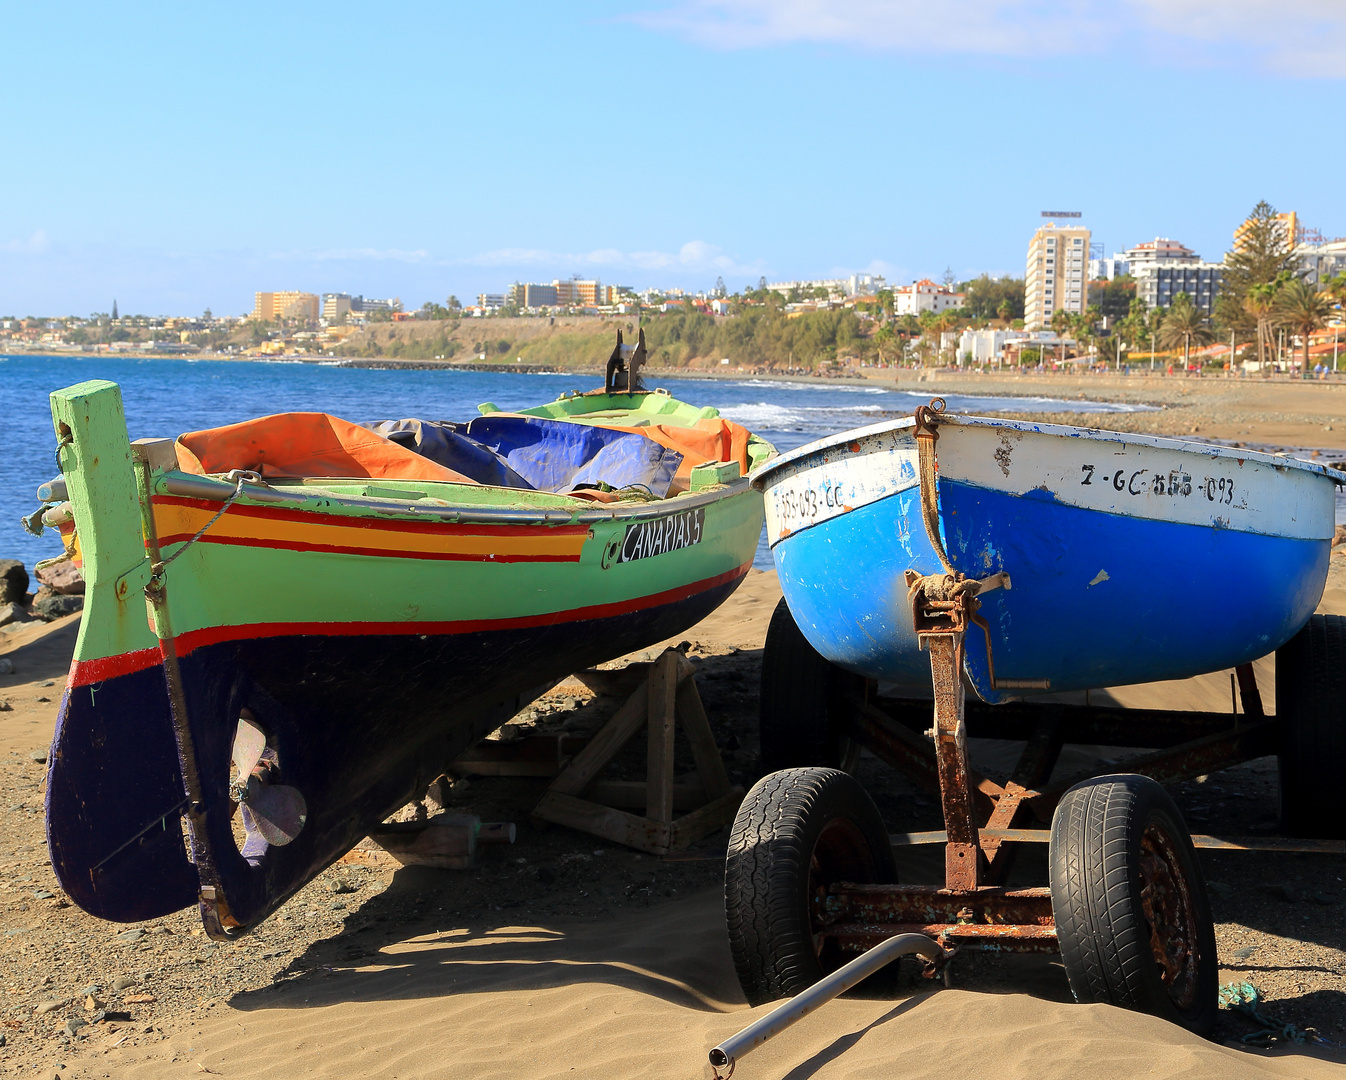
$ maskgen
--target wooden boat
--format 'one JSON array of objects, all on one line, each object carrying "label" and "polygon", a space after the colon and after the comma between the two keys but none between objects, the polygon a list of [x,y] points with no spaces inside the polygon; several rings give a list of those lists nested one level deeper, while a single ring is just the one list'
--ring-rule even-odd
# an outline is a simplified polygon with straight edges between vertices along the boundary
[{"label": "wooden boat", "polygon": [[[1314,463],[1245,450],[1120,433],[944,413],[938,398],[911,417],[822,439],[763,466],[752,477],[765,494],[767,529],[785,598],[773,617],[764,648],[760,746],[770,771],[744,798],[727,847],[725,896],[731,952],[749,1002],[800,995],[712,1053],[713,1064],[726,1065],[841,986],[913,948],[936,965],[952,958],[944,949],[1056,951],[1075,999],[1147,1011],[1205,1035],[1218,1018],[1219,965],[1214,926],[1193,836],[1165,787],[1272,754],[1279,758],[1282,829],[1308,837],[1281,850],[1341,851],[1342,825],[1337,798],[1346,750],[1346,618],[1313,615],[1326,583],[1338,475]],[[944,845],[943,883],[898,883],[893,828],[848,769],[862,747],[940,799],[945,829],[905,839]],[[1186,677],[1230,667],[1240,689],[1233,714],[1009,700],[1026,695]],[[1018,759],[1008,776],[984,776],[969,759],[970,738],[1019,741]],[[1143,749],[1071,776],[1058,771],[1065,743]],[[1046,845],[1047,887],[1010,882],[1016,852],[1024,844]],[[1275,716],[1266,715],[1251,661],[1276,652]],[[1202,846],[1257,850],[1267,837],[1202,838]],[[846,955],[875,949],[825,979]]]},{"label": "wooden boat", "polygon": [[[83,623],[50,757],[46,816],[53,869],[72,900],[91,914],[123,922],[157,917],[199,901],[207,930],[218,938],[253,926],[435,778],[455,757],[564,675],[680,633],[725,601],[750,568],[762,525],[762,501],[745,476],[774,452],[770,445],[717,415],[656,392],[622,392],[572,395],[513,417],[513,427],[565,428],[568,440],[647,441],[663,481],[619,490],[597,478],[566,492],[476,483],[410,449],[415,425],[391,425],[401,442],[312,413],[169,439],[128,441],[119,388],[108,382],[86,382],[51,395],[63,480],[44,487],[69,499],[87,586]],[[538,444],[490,462],[497,470],[555,467],[557,453]],[[480,421],[503,431],[505,416],[487,405]],[[240,804],[246,839],[236,842],[230,823]]]},{"label": "wooden boat", "polygon": [[[1311,462],[1237,448],[1022,421],[942,414],[937,417],[937,465],[930,508],[951,570],[978,581],[1007,574],[1009,586],[977,596],[985,631],[972,630],[967,637],[967,679],[984,702],[995,703],[1035,691],[1064,691],[1180,678],[1236,666],[1273,652],[1304,626],[1323,593],[1334,526],[1334,487],[1341,475]],[[906,574],[939,575],[947,569],[924,522],[916,419],[904,418],[828,437],[776,458],[752,476],[766,498],[767,530],[785,598],[799,630],[822,656],[851,672],[929,695],[930,663],[917,647]]]}]

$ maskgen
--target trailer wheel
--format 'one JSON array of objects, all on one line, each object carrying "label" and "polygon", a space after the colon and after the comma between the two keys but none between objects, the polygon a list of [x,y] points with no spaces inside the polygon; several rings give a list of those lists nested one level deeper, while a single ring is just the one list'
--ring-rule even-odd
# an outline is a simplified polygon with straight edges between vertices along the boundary
[{"label": "trailer wheel", "polygon": [[1167,792],[1156,781],[1137,775],[1115,775],[1091,779],[1067,791],[1053,815],[1049,854],[1052,905],[1065,969],[1073,996],[1080,1003],[1104,1003],[1155,1014],[1204,1036],[1212,1028],[1218,1009],[1218,967],[1213,924],[1203,880],[1188,829]]},{"label": "trailer wheel", "polygon": [[896,865],[885,825],[872,799],[854,777],[835,769],[799,768],[773,772],[758,781],[743,800],[732,827],[726,862],[725,897],[729,942],[740,984],[752,1006],[799,993],[850,958],[818,934],[825,924],[824,903],[829,886],[838,881],[886,884],[896,882]]},{"label": "trailer wheel", "polygon": [[1276,712],[1282,740],[1279,756],[1279,786],[1282,830],[1293,836],[1329,839],[1346,839],[1346,822],[1342,819],[1337,794],[1346,771],[1346,617],[1314,615],[1300,632],[1276,652]]},{"label": "trailer wheel", "polygon": [[759,732],[762,768],[765,773],[795,767],[818,766],[853,772],[857,766],[861,748],[855,740],[844,733],[847,692],[863,693],[864,680],[834,665],[818,653],[801,632],[782,597],[772,615],[763,652],[760,695]]}]

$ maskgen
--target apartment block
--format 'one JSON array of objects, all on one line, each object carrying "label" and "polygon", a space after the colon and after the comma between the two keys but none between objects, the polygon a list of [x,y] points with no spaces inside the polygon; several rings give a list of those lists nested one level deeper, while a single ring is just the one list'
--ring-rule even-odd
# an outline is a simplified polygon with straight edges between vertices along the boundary
[{"label": "apartment block", "polygon": [[[1277,213],[1274,218],[1276,230],[1287,243],[1293,246],[1299,244],[1305,239],[1304,230],[1300,223],[1296,212]],[[1233,239],[1234,246],[1236,250],[1242,245],[1244,238],[1252,226],[1252,220],[1248,219],[1236,228]]]},{"label": "apartment block", "polygon": [[352,298],[349,294],[339,293],[327,293],[322,295],[322,306],[321,310],[322,318],[330,324],[337,322],[344,316],[349,315],[352,310]]},{"label": "apartment block", "polygon": [[1192,304],[1209,316],[1213,311],[1222,280],[1223,264],[1198,261],[1161,260],[1133,266],[1132,274],[1136,282],[1136,296],[1145,302],[1149,309],[1168,308],[1180,293],[1186,293]]},{"label": "apartment block", "polygon": [[1142,242],[1127,250],[1123,256],[1134,273],[1135,269],[1144,265],[1162,262],[1172,264],[1193,264],[1201,261],[1199,255],[1181,243],[1168,238],[1157,237],[1152,241]]},{"label": "apartment block", "polygon": [[1031,330],[1049,328],[1053,314],[1059,310],[1082,315],[1088,306],[1087,268],[1090,246],[1090,229],[1078,226],[1058,226],[1053,222],[1049,222],[1034,233],[1028,251],[1025,284],[1025,327]]},{"label": "apartment block", "polygon": [[255,292],[255,307],[251,317],[263,321],[272,321],[283,318],[315,321],[319,318],[320,302],[316,294],[294,291],[281,292]]},{"label": "apartment block", "polygon": [[353,312],[369,314],[377,312],[386,312],[390,313],[402,311],[403,307],[402,303],[398,297],[384,299],[366,298],[361,295],[356,295],[351,302]]},{"label": "apartment block", "polygon": [[1346,239],[1339,238],[1322,242],[1308,242],[1299,244],[1295,249],[1295,255],[1299,261],[1300,271],[1307,284],[1320,285],[1338,274],[1346,273]]}]

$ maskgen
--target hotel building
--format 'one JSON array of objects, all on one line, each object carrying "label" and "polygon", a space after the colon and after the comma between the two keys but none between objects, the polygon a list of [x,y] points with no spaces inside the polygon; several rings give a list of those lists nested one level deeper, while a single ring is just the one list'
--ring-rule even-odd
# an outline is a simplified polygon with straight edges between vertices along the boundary
[{"label": "hotel building", "polygon": [[1077,226],[1060,227],[1051,221],[1035,232],[1028,251],[1025,284],[1025,327],[1031,330],[1049,328],[1054,313],[1060,309],[1073,314],[1083,314],[1088,304],[1087,274],[1090,245],[1090,230]]},{"label": "hotel building", "polygon": [[251,318],[269,322],[282,318],[298,319],[315,323],[319,317],[320,301],[316,294],[294,291],[256,292],[254,310]]}]

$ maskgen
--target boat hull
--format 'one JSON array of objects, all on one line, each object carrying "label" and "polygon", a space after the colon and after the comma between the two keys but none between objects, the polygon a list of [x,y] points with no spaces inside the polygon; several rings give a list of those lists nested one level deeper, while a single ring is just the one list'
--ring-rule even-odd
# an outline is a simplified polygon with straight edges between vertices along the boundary
[{"label": "boat hull", "polygon": [[[233,486],[153,464],[150,449],[134,465],[117,387],[96,381],[53,394],[53,418],[66,443],[62,462],[85,556],[86,608],[48,765],[47,830],[53,869],[70,898],[91,914],[119,922],[154,918],[200,901],[210,933],[239,932],[265,917],[450,766],[454,758],[567,674],[678,635],[718,607],[749,572],[763,522],[762,497],[744,479],[659,501],[596,505],[549,494],[442,485],[326,481],[326,487],[254,485],[230,502]],[[255,829],[236,842],[231,760],[239,719],[245,717],[266,735],[276,781],[301,792],[308,816],[291,843],[272,845]],[[153,587],[148,556],[157,546],[163,589]],[[189,768],[199,777],[200,803],[187,806]],[[170,708],[169,672],[177,664],[180,707]]]},{"label": "boat hull", "polygon": [[[1332,479],[1319,472],[1184,448],[1183,444],[1103,433],[1082,440],[1036,425],[985,422],[978,426],[940,425],[938,493],[942,539],[954,568],[974,579],[1007,572],[1013,587],[982,594],[997,679],[1063,691],[1186,677],[1247,662],[1275,650],[1299,630],[1322,596],[1333,529]],[[921,520],[916,446],[908,423],[848,433],[794,454],[755,477],[767,500],[768,533],[787,603],[801,630],[822,655],[852,672],[896,683],[911,696],[928,696],[931,673],[914,634],[904,574],[944,572]],[[992,687],[985,637],[975,628],[967,637],[967,678],[981,698],[994,704],[1025,692]],[[1175,475],[1179,494],[1167,491]]]}]

